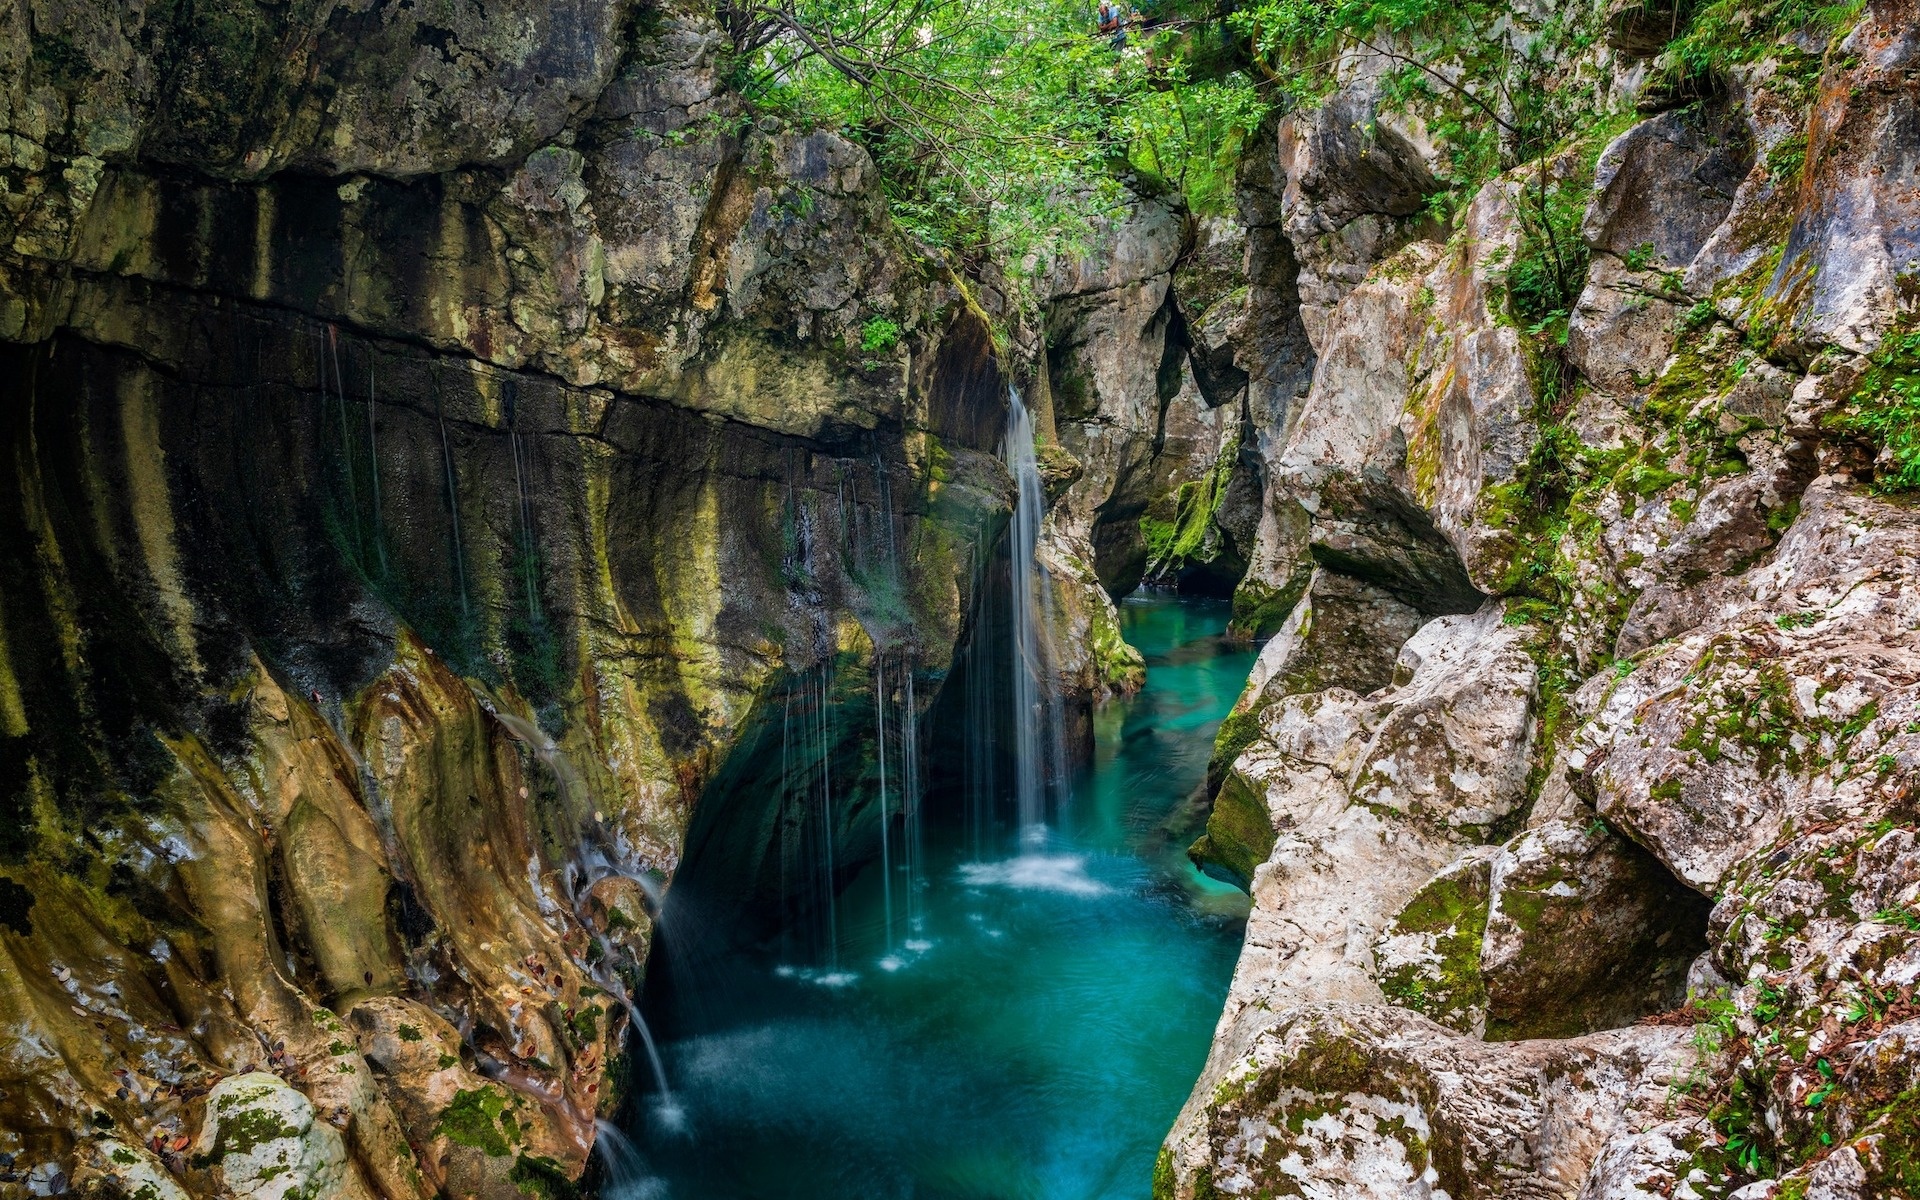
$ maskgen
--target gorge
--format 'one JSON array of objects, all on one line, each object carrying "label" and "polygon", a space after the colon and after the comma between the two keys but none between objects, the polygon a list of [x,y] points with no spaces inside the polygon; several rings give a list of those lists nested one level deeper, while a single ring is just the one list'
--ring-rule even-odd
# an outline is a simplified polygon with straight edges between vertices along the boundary
[{"label": "gorge", "polygon": [[1112,37],[1075,4],[300,0],[21,0],[0,31],[0,446],[0,1196],[315,1198],[777,1196],[1847,1200],[1920,1194],[1920,516],[1920,8],[1914,0],[1168,1]]}]

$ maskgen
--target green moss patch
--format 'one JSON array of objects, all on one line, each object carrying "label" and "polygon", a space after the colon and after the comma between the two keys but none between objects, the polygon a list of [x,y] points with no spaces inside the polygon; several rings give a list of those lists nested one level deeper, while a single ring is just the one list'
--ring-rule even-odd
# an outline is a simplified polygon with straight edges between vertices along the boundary
[{"label": "green moss patch", "polygon": [[519,1126],[509,1111],[509,1098],[498,1088],[461,1089],[441,1115],[435,1132],[458,1144],[479,1150],[490,1157],[506,1157],[513,1152],[510,1143],[520,1141]]},{"label": "green moss patch", "polygon": [[1223,782],[1208,818],[1205,835],[1189,848],[1189,856],[1204,869],[1215,868],[1236,880],[1243,888],[1249,887],[1255,869],[1269,857],[1277,840],[1264,796],[1239,774],[1231,772]]}]

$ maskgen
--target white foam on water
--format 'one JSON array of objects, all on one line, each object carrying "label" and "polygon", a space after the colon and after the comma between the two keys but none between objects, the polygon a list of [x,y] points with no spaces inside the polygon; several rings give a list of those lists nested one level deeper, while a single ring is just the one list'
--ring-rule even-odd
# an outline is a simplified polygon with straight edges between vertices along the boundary
[{"label": "white foam on water", "polygon": [[1105,895],[1111,888],[1086,874],[1086,860],[1083,856],[1025,854],[1001,862],[963,864],[960,869],[961,878],[967,885],[979,887],[996,886],[1019,890],[1046,891],[1083,896]]},{"label": "white foam on water", "polygon": [[903,949],[917,954],[924,953],[932,949],[933,945],[932,941],[921,939],[911,939],[903,942]]},{"label": "white foam on water", "polygon": [[678,1134],[687,1132],[687,1115],[684,1106],[675,1100],[657,1101],[653,1108],[653,1115],[662,1129],[668,1132]]},{"label": "white foam on water", "polygon": [[841,970],[818,970],[784,964],[774,967],[774,975],[784,979],[796,979],[802,982],[829,988],[843,988],[856,983],[860,977],[857,973]]}]

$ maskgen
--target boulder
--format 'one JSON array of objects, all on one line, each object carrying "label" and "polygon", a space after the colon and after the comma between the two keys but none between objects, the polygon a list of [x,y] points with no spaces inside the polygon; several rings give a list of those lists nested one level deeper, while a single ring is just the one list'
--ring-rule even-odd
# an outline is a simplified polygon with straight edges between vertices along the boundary
[{"label": "boulder", "polygon": [[221,1079],[207,1096],[205,1121],[190,1151],[193,1169],[205,1173],[215,1195],[241,1200],[299,1200],[304,1197],[328,1196],[349,1200],[374,1200],[348,1152],[341,1132],[318,1115],[308,1098],[273,1074],[252,1072]]},{"label": "boulder", "polygon": [[1487,1043],[1455,1033],[1405,1009],[1318,1002],[1286,1011],[1238,1054],[1209,1093],[1191,1102],[1169,1150],[1175,1177],[1191,1181],[1174,1196],[1278,1194],[1365,1196],[1375,1200],[1425,1200],[1440,1193],[1458,1197],[1524,1197],[1573,1193],[1612,1137],[1650,1122],[1665,1110],[1669,1089],[1693,1058],[1688,1029],[1641,1027],[1558,1042]]},{"label": "boulder", "polygon": [[1588,245],[1613,257],[1672,271],[1685,271],[1731,210],[1736,192],[1754,162],[1752,139],[1738,110],[1726,103],[1709,103],[1668,111],[1632,127],[1603,149],[1595,168],[1593,193],[1581,227]]}]

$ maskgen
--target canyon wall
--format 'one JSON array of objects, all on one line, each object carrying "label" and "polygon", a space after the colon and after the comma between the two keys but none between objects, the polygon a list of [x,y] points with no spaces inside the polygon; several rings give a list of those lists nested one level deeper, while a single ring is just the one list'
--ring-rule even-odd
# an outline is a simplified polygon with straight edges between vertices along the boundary
[{"label": "canyon wall", "polygon": [[[1251,298],[1232,352],[1262,390],[1266,503],[1237,613],[1251,627],[1276,629],[1216,750],[1214,807],[1195,859],[1251,888],[1255,910],[1208,1064],[1162,1154],[1158,1196],[1858,1197],[1920,1194],[1913,1017],[1920,958],[1913,780],[1920,767],[1916,516],[1889,419],[1920,365],[1920,13],[1910,0],[1874,0],[1832,34],[1769,34],[1710,86],[1671,87],[1648,62],[1682,18],[1635,5],[1533,12],[1499,33],[1520,47],[1539,20],[1590,30],[1582,51],[1528,81],[1557,103],[1592,110],[1586,133],[1480,187],[1454,215],[1435,205],[1449,165],[1418,110],[1386,101],[1394,61],[1355,51],[1331,97],[1273,124],[1242,172]],[[1514,272],[1546,252],[1529,206],[1551,195],[1578,219],[1568,249],[1589,262],[1562,339],[1516,315]]]},{"label": "canyon wall", "polygon": [[680,866],[696,810],[728,826],[747,898],[809,839],[835,843],[848,870],[873,853],[881,821],[858,782],[873,763],[871,726],[851,721],[788,756],[794,772],[833,773],[849,802],[827,811],[739,784],[775,710],[866,712],[936,696],[1013,498],[997,453],[1007,400],[992,331],[968,284],[894,230],[866,153],[839,137],[754,118],[716,79],[720,32],[701,9],[588,3],[366,12],[333,6],[16,6],[0,39],[9,163],[0,172],[0,327],[8,480],[0,515],[0,1195],[561,1196],[583,1170],[595,1125],[625,1094],[626,993],[640,985],[658,889]]}]

